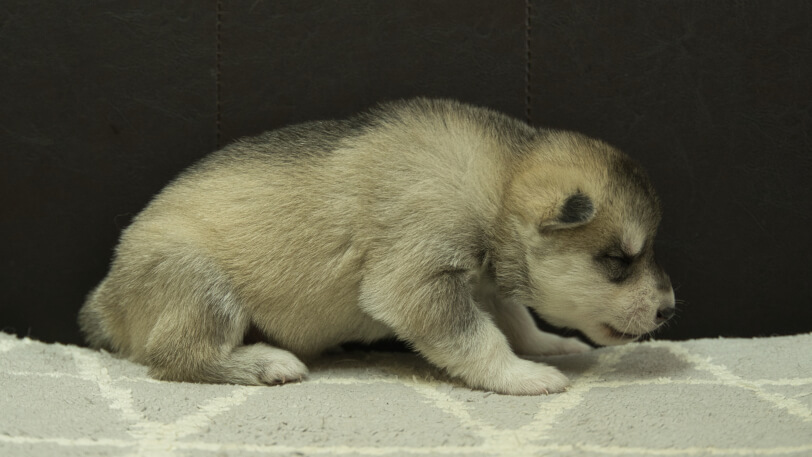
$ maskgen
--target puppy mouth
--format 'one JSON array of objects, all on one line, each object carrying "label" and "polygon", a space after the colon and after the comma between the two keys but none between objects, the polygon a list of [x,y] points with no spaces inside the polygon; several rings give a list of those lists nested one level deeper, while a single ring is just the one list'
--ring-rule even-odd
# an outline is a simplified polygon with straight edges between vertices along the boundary
[{"label": "puppy mouth", "polygon": [[603,324],[603,327],[612,338],[622,340],[635,340],[641,337],[643,335],[635,334],[631,334],[623,332],[612,326],[608,324]]}]

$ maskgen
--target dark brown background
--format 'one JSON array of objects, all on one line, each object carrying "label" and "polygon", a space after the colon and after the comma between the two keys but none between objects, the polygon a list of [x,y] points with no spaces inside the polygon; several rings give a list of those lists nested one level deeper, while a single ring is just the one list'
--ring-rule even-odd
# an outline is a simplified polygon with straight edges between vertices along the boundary
[{"label": "dark brown background", "polygon": [[676,323],[659,336],[670,338],[787,334],[812,331],[812,294],[809,277],[812,153],[812,7],[807,1],[714,1],[458,0],[442,2],[323,1],[142,1],[134,8],[129,1],[56,3],[45,0],[3,0],[0,5],[0,169],[0,329],[51,341],[80,342],[74,317],[86,293],[103,277],[119,232],[169,179],[190,163],[237,137],[305,120],[346,116],[381,100],[421,95],[451,97],[495,108],[536,124],[579,130],[620,146],[648,167],[665,203],[665,217],[656,249],[684,301]]}]

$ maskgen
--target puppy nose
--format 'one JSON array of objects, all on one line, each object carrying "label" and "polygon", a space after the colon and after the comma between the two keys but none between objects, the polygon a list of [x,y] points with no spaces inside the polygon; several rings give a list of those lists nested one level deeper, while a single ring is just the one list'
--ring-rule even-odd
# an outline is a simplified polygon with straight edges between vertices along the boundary
[{"label": "puppy nose", "polygon": [[672,317],[675,313],[675,306],[673,303],[669,303],[663,305],[657,310],[656,321],[659,325]]}]

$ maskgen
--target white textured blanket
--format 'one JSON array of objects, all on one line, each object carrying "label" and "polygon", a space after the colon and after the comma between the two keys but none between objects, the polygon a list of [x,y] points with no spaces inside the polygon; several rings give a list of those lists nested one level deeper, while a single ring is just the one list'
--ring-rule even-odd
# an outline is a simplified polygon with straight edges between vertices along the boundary
[{"label": "white textured blanket", "polygon": [[0,333],[0,456],[142,455],[147,456],[381,455],[572,456],[748,456],[753,455],[812,456],[812,334],[760,339],[728,339],[641,343],[576,355],[546,358],[574,380],[567,393],[537,397],[512,397],[471,390],[457,385],[410,353],[349,353],[332,355],[311,366],[311,377],[303,383],[272,387],[251,387],[157,382],[147,377],[145,368],[106,354],[72,346],[49,345]]}]

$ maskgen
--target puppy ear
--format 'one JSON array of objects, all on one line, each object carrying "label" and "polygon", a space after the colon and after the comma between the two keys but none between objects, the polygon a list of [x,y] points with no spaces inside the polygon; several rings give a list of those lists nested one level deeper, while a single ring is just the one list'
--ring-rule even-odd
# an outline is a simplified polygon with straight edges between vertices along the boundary
[{"label": "puppy ear", "polygon": [[583,171],[575,167],[551,165],[542,162],[536,163],[531,161],[523,166],[511,182],[506,201],[509,210],[518,216],[527,229],[540,233],[576,227],[588,223],[595,217],[597,205],[589,195],[596,184],[584,181]]},{"label": "puppy ear", "polygon": [[568,196],[559,207],[552,218],[546,220],[542,220],[539,226],[540,231],[547,231],[563,229],[575,227],[583,225],[591,221],[595,215],[595,207],[591,198],[580,191],[576,192]]}]

